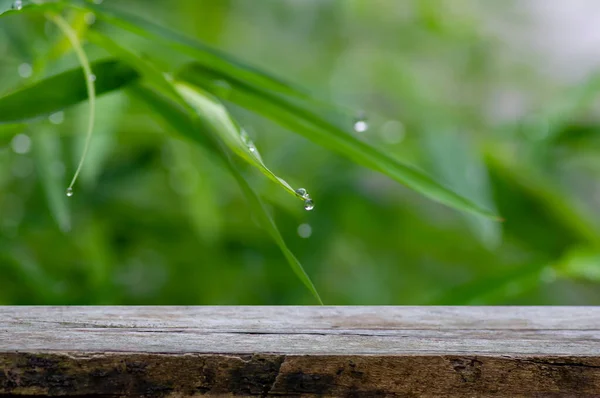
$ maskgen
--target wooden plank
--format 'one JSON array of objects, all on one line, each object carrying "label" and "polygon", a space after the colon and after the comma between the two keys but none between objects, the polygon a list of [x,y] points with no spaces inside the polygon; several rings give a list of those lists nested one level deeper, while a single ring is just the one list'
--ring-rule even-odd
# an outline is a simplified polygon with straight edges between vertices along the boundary
[{"label": "wooden plank", "polygon": [[592,307],[0,307],[0,394],[44,395],[155,396],[226,395],[387,396],[562,396],[600,396],[600,308]]}]

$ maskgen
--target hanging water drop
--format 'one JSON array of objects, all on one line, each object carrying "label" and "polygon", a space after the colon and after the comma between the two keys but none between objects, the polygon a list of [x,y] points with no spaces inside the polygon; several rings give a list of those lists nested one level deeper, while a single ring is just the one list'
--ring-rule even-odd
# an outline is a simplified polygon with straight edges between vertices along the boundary
[{"label": "hanging water drop", "polygon": [[94,82],[96,79],[96,75],[92,74],[89,76],[89,80],[92,82]]},{"label": "hanging water drop", "polygon": [[311,211],[314,207],[314,202],[309,198],[304,201],[304,209],[308,211]]},{"label": "hanging water drop", "polygon": [[295,190],[296,194],[297,194],[303,198],[308,198],[308,192],[303,188],[299,188]]},{"label": "hanging water drop", "polygon": [[12,6],[13,9],[18,11],[22,9],[23,6],[22,1],[23,0],[15,0]]},{"label": "hanging water drop", "polygon": [[355,132],[360,133],[365,132],[368,128],[369,127],[367,122],[366,119],[365,113],[363,111],[359,111],[355,119],[353,124],[353,128]]},{"label": "hanging water drop", "polygon": [[72,187],[68,187],[66,191],[66,196],[68,197],[72,197],[73,195],[73,191]]}]

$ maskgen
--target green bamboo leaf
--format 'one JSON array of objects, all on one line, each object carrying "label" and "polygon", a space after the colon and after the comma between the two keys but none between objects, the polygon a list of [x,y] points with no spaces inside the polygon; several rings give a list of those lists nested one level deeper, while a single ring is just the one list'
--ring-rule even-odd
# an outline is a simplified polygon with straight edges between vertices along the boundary
[{"label": "green bamboo leaf", "polygon": [[31,0],[22,0],[20,3],[20,9],[18,6],[20,2],[13,0],[0,0],[0,18],[5,16],[16,15],[28,12],[37,12],[54,11],[60,9],[62,6],[55,2],[38,3]]},{"label": "green bamboo leaf", "polygon": [[172,98],[178,98],[178,93],[168,81],[168,79],[163,72],[162,72],[151,63],[141,57],[132,51],[121,46],[107,36],[97,31],[92,30],[87,33],[86,38],[92,43],[103,48],[114,56],[134,69],[149,83],[158,88],[161,92],[166,93]]},{"label": "green bamboo leaf", "polygon": [[[22,122],[40,117],[45,116],[81,102],[87,100],[88,96],[84,75],[81,68],[76,68],[57,75],[52,76],[6,95],[0,97],[0,124]],[[117,60],[102,60],[91,64],[91,68],[96,78],[95,83],[96,93],[100,95],[125,86],[138,78],[137,72],[124,63]]]},{"label": "green bamboo leaf", "polygon": [[178,75],[179,79],[189,82],[217,95],[218,91],[213,82],[217,80],[225,80],[231,87],[227,99],[239,105],[271,119],[285,127],[304,136],[314,142],[349,158],[357,163],[383,173],[414,190],[436,201],[457,209],[494,219],[499,219],[493,212],[479,207],[471,201],[444,187],[427,174],[411,165],[403,163],[356,139],[330,117],[323,116],[313,110],[312,104],[273,92],[239,79],[233,79],[220,73],[218,70],[195,64],[186,68]]},{"label": "green bamboo leaf", "polygon": [[[308,98],[301,91],[273,77],[186,37],[132,15],[115,10],[105,5],[94,5],[76,1],[79,5],[93,10],[98,17],[142,36],[160,40],[170,47],[192,56],[199,61],[198,67],[204,72],[209,72],[230,83],[241,83],[240,87],[250,88],[250,97],[241,105],[274,119],[292,130],[296,130],[316,142],[331,149],[336,150],[361,164],[384,173],[413,189],[439,202],[458,209],[471,212],[491,218],[498,218],[495,214],[479,207],[469,200],[451,191],[439,184],[428,175],[412,166],[400,162],[355,139],[346,133],[345,129],[311,111],[310,106],[316,102],[307,100],[302,106],[301,98]],[[280,116],[281,110],[290,114],[284,117]],[[283,93],[296,98],[290,98],[279,93]],[[300,116],[309,121],[299,120]],[[202,87],[210,92],[210,87]]]},{"label": "green bamboo leaf", "polygon": [[269,169],[265,165],[257,149],[245,132],[237,124],[231,117],[224,106],[213,96],[198,88],[182,83],[175,83],[176,89],[192,108],[197,112],[198,116],[202,119],[204,127],[208,127],[216,135],[235,153],[250,164],[258,168],[262,173],[281,186],[291,194],[304,200],[304,195],[295,191],[286,181],[276,175]]},{"label": "green bamboo leaf", "polygon": [[192,57],[201,64],[215,68],[227,75],[235,76],[275,91],[301,97],[307,97],[305,90],[234,58],[227,54],[219,51],[181,34],[143,19],[137,16],[114,8],[107,4],[94,4],[80,0],[74,0],[67,4],[80,9],[93,11],[96,17],[121,28],[143,37],[158,41],[175,50]]},{"label": "green bamboo leaf", "polygon": [[167,93],[171,98],[183,98],[202,122],[203,128],[207,129],[221,140],[235,153],[250,164],[256,167],[264,174],[294,196],[304,199],[303,195],[299,194],[284,180],[273,173],[264,163],[258,150],[243,129],[241,129],[229,114],[226,108],[212,95],[189,85],[180,83],[173,83],[149,62],[143,59],[136,54],[120,46],[105,35],[94,31],[90,36],[91,41],[127,62],[141,74],[148,81],[160,90]]},{"label": "green bamboo leaf", "polygon": [[[261,199],[248,184],[235,164],[221,145],[217,142],[211,141],[210,146],[217,149],[215,153],[233,175],[247,199],[253,212],[258,218],[263,228],[269,233],[280,249],[294,272],[297,276],[319,302],[323,304],[321,299],[314,285],[300,263],[287,246],[276,225],[268,213]],[[167,123],[170,129],[200,144],[206,144],[207,138],[202,132],[203,123],[198,123],[198,118],[191,119],[189,115],[184,108],[176,104],[171,100],[143,86],[133,85],[131,92],[150,107],[153,115],[160,116],[163,121]]]}]

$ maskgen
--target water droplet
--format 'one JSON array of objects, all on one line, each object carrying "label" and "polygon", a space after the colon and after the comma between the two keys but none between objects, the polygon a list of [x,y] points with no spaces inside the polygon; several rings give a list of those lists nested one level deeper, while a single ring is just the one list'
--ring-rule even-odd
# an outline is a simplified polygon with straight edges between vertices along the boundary
[{"label": "water droplet", "polygon": [[23,0],[15,0],[12,6],[13,9],[18,11],[22,9],[23,6],[22,1]]},{"label": "water droplet", "polygon": [[31,65],[27,63],[23,63],[18,66],[18,74],[23,78],[27,78],[31,76],[33,72]]},{"label": "water droplet", "polygon": [[240,134],[243,142],[251,152],[256,153],[257,149],[255,145],[251,139],[246,131],[242,129]]},{"label": "water droplet", "polygon": [[314,207],[314,202],[309,198],[304,201],[304,209],[308,211],[311,211]]},{"label": "water droplet", "polygon": [[67,188],[66,192],[66,196],[68,197],[72,197],[73,195],[73,190],[70,186],[69,188]]},{"label": "water droplet", "polygon": [[50,115],[48,119],[49,119],[50,123],[57,125],[63,123],[64,119],[64,112],[60,111]]},{"label": "water droplet", "polygon": [[297,231],[298,235],[302,238],[309,238],[312,234],[312,227],[308,224],[301,224],[300,226],[299,224]]},{"label": "water droplet", "polygon": [[86,24],[91,25],[95,23],[96,19],[96,17],[94,13],[93,12],[89,12],[84,15],[84,19],[86,23]]},{"label": "water droplet", "polygon": [[366,121],[364,120],[356,120],[353,126],[354,131],[358,133],[360,133],[364,132],[368,129],[368,125]]},{"label": "water droplet", "polygon": [[15,135],[11,141],[11,146],[14,152],[18,154],[24,154],[30,151],[31,145],[31,141],[30,137],[24,134]]},{"label": "water droplet", "polygon": [[89,80],[92,82],[94,82],[96,79],[96,75],[92,74],[89,76]]},{"label": "water droplet", "polygon": [[303,198],[307,198],[308,196],[308,192],[303,188],[299,188],[295,190],[296,193]]},{"label": "water droplet", "polygon": [[358,133],[360,133],[364,132],[368,129],[368,125],[364,112],[360,111],[355,119],[353,126],[354,131]]}]

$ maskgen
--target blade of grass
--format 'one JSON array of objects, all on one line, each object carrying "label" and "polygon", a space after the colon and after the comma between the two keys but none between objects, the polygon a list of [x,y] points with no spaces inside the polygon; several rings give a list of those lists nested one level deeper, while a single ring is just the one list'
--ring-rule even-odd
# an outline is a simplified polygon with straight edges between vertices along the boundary
[{"label": "blade of grass", "polygon": [[98,18],[140,36],[159,41],[171,48],[194,58],[199,62],[217,68],[224,73],[240,77],[266,87],[272,90],[306,98],[305,90],[252,66],[244,63],[226,54],[196,41],[186,36],[143,19],[137,16],[117,9],[107,4],[94,4],[80,0],[73,0],[65,4],[80,9],[93,11]]},{"label": "blade of grass", "polygon": [[202,90],[186,84],[176,83],[175,86],[177,90],[203,121],[205,126],[210,127],[231,150],[247,162],[256,167],[264,174],[282,187],[291,194],[303,200],[305,195],[296,192],[287,182],[273,173],[264,163],[258,151],[249,138],[245,138],[244,133],[230,116],[225,107],[215,98]]},{"label": "blade of grass", "polygon": [[[76,68],[47,78],[26,87],[19,89],[0,98],[0,124],[23,122],[51,114],[86,100],[88,96],[85,78],[81,68]],[[96,77],[95,83],[97,96],[125,86],[138,78],[137,72],[124,63],[117,60],[112,59],[93,62],[91,66]]]},{"label": "blade of grass", "polygon": [[7,16],[22,14],[22,13],[35,12],[56,11],[61,9],[63,6],[55,2],[36,3],[30,0],[22,0],[22,8],[18,10],[14,6],[15,0],[0,0],[0,18]]},{"label": "blade of grass", "polygon": [[74,30],[64,18],[58,14],[52,13],[46,13],[46,18],[55,23],[67,38],[71,44],[83,69],[89,106],[88,123],[85,136],[85,141],[83,151],[78,165],[71,181],[67,189],[67,195],[69,196],[85,161],[90,146],[95,119],[95,103],[96,97],[94,80],[96,76],[93,76],[89,61],[82,47],[78,37],[78,33]]},{"label": "blade of grass", "polygon": [[[271,236],[282,252],[295,274],[314,296],[321,305],[323,303],[314,285],[300,263],[288,248],[275,223],[268,213],[262,201],[245,180],[237,166],[229,156],[224,148],[219,143],[212,141],[211,146],[217,149],[216,154],[223,163],[230,171],[240,186],[254,213],[258,218],[262,226]],[[197,124],[197,119],[191,119],[184,109],[165,97],[143,86],[136,85],[131,88],[131,92],[139,99],[146,103],[152,110],[153,115],[158,116],[169,125],[170,129],[201,144],[206,143],[206,136],[201,133],[201,125]]]},{"label": "blade of grass", "polygon": [[[96,33],[90,36],[95,43],[125,60],[138,70],[153,86],[161,91],[161,96],[148,88],[135,85],[131,90],[137,97],[141,99],[153,110],[153,114],[159,116],[168,123],[171,129],[206,147],[224,163],[237,180],[253,211],[258,217],[262,225],[279,247],[293,271],[314,296],[322,305],[322,301],[312,282],[299,262],[287,246],[274,222],[266,211],[261,200],[244,179],[234,162],[230,159],[226,150],[222,147],[220,140],[228,142],[230,147],[238,145],[242,142],[238,131],[230,130],[224,132],[219,130],[234,123],[221,105],[217,102],[201,95],[194,90],[184,90],[189,101],[185,101],[180,94],[181,87],[177,86],[155,67],[130,51],[119,46],[104,35]],[[206,106],[213,107],[213,120],[209,119],[212,110]],[[281,184],[280,178],[269,172]],[[244,149],[253,155],[245,144]],[[289,187],[295,195],[299,195]],[[190,114],[196,117],[190,118]]]},{"label": "blade of grass", "polygon": [[89,36],[92,42],[98,45],[127,62],[141,74],[154,86],[165,92],[174,99],[183,98],[201,121],[204,129],[210,130],[211,134],[217,136],[235,153],[247,162],[258,169],[265,175],[283,188],[289,193],[301,199],[305,199],[302,195],[298,194],[287,182],[276,175],[265,165],[257,149],[229,114],[227,110],[214,96],[196,88],[185,84],[171,82],[157,69],[149,62],[119,45],[106,36],[98,32],[92,32]]},{"label": "blade of grass", "polygon": [[[277,94],[282,93],[298,98],[308,98],[296,89],[254,68],[246,66],[226,55],[215,51],[182,35],[146,21],[137,17],[111,8],[105,5],[94,5],[77,1],[77,5],[93,10],[100,18],[140,35],[162,41],[167,45],[197,59],[205,70],[211,70],[228,82],[241,81],[255,88],[260,88],[257,96],[243,106],[258,111],[252,106],[257,97],[268,98],[274,96],[274,104],[280,104],[285,97]],[[439,202],[458,209],[475,213],[494,219],[499,218],[490,211],[480,208],[470,201],[438,184],[429,176],[414,167],[400,163],[348,135],[345,131],[318,117],[297,106],[290,106],[294,101],[288,100],[285,106],[297,116],[301,114],[305,117],[311,116],[312,121],[321,127],[317,130],[308,128],[300,123],[291,126],[293,131],[298,127],[306,127],[300,130],[309,138],[331,149],[337,150],[343,154],[366,166],[385,173],[398,181]],[[266,115],[274,118],[272,107]],[[338,134],[338,139],[331,139],[334,134]],[[208,91],[209,87],[202,87]]]},{"label": "blade of grass", "polygon": [[360,141],[347,132],[345,128],[312,110],[310,105],[284,96],[238,79],[229,79],[217,71],[196,64],[185,69],[178,75],[179,79],[189,82],[217,95],[212,80],[225,78],[232,88],[227,99],[239,105],[271,119],[294,132],[301,134],[312,141],[349,158],[357,163],[385,174],[401,183],[433,200],[454,208],[498,220],[498,216],[488,210],[481,208],[469,200],[444,187],[424,172],[411,165],[403,163]]}]

